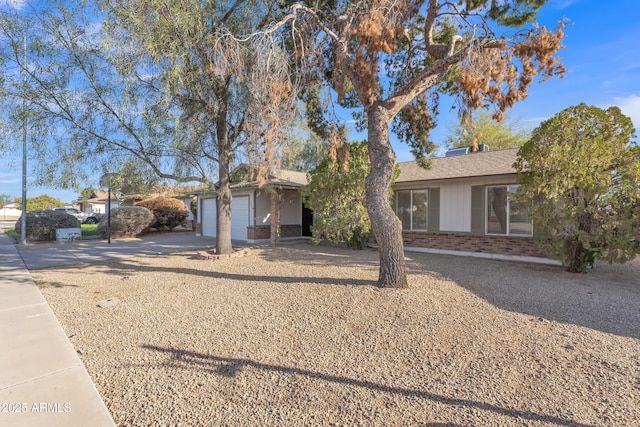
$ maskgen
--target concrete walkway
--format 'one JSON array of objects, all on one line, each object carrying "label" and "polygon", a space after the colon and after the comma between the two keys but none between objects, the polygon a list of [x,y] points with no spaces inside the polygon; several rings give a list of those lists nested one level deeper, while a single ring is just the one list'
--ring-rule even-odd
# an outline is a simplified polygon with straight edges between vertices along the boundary
[{"label": "concrete walkway", "polygon": [[113,421],[86,370],[52,311],[34,283],[12,239],[0,233],[0,340],[2,344],[0,348],[0,426],[114,426]]},{"label": "concrete walkway", "polygon": [[207,248],[215,245],[215,239],[200,237],[188,232],[160,234],[142,239],[131,239],[115,241],[108,245],[105,241],[90,241],[38,244],[15,246],[12,239],[0,232],[0,426],[114,426],[113,420],[82,363],[52,311],[31,278],[28,270],[130,257],[140,254],[149,254]]}]

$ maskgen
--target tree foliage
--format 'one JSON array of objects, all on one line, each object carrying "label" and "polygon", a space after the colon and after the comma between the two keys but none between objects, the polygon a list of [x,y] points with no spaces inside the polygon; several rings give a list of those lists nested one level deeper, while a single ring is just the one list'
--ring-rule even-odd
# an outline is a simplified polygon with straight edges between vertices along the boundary
[{"label": "tree foliage", "polygon": [[87,200],[91,198],[93,194],[97,191],[94,187],[85,187],[80,191],[78,200]]},{"label": "tree foliage", "polygon": [[[119,172],[133,161],[143,164],[161,179],[208,184],[217,192],[219,202],[217,243],[219,253],[231,253],[230,220],[231,194],[227,173],[237,162],[250,161],[259,164],[262,172],[276,162],[277,146],[286,140],[282,136],[295,109],[295,86],[288,71],[289,59],[278,43],[278,33],[259,33],[259,29],[278,9],[278,4],[266,5],[253,1],[222,2],[145,0],[104,0],[97,2],[55,0],[44,4],[37,14],[24,15],[3,11],[0,17],[0,29],[4,42],[0,50],[8,111],[14,124],[20,127],[25,114],[29,114],[31,163],[37,167],[37,182],[64,188],[79,188],[93,178],[90,173]],[[23,34],[29,28],[28,61],[24,63]],[[24,72],[28,81],[26,88],[21,84]],[[240,35],[257,34],[240,41]],[[26,100],[27,110],[19,108]]]},{"label": "tree foliage", "polygon": [[350,247],[363,248],[366,244],[371,234],[371,225],[364,204],[365,195],[364,180],[370,169],[367,151],[367,142],[360,142],[344,143],[340,148],[340,159],[335,155],[327,154],[322,161],[310,174],[310,182],[302,191],[305,205],[314,211],[314,224],[312,228],[313,239],[316,243],[325,240],[339,244],[345,244]]},{"label": "tree foliage", "polygon": [[581,104],[566,109],[543,123],[533,131],[531,139],[520,149],[516,166],[519,172],[523,200],[532,202],[531,214],[535,228],[543,233],[537,241],[546,249],[560,258],[570,271],[577,272],[583,271],[597,259],[621,263],[631,259],[640,252],[640,162],[638,146],[632,141],[635,132],[631,120],[622,114],[619,108],[613,106],[605,110]]},{"label": "tree foliage", "polygon": [[[26,204],[27,212],[46,210],[53,208],[65,206],[65,203],[55,198],[45,194],[39,196],[28,198]],[[17,204],[17,208],[21,210],[22,204],[22,198],[16,198],[15,203]]]},{"label": "tree foliage", "polygon": [[[494,118],[501,120],[505,111],[527,96],[529,87],[537,76],[542,81],[565,72],[556,53],[562,46],[564,24],[560,23],[556,31],[530,24],[547,0],[465,0],[461,1],[429,0],[414,2],[383,0],[367,0],[348,2],[309,2],[294,5],[291,20],[301,40],[295,50],[302,64],[313,70],[306,75],[315,76],[316,82],[327,82],[342,105],[359,108],[358,116],[366,127],[371,170],[366,179],[366,206],[379,247],[380,261],[379,285],[383,287],[408,287],[404,256],[401,224],[387,201],[396,162],[389,135],[389,127],[408,144],[418,159],[423,158],[435,147],[428,137],[428,130],[435,126],[439,95],[444,92],[457,96],[463,119],[468,120],[470,112],[479,108],[494,107]],[[310,96],[313,105],[323,108],[316,96]],[[299,19],[303,15],[309,19]]]},{"label": "tree foliage", "polygon": [[478,145],[484,144],[489,146],[492,151],[521,147],[528,140],[529,136],[524,130],[520,129],[506,118],[501,122],[497,122],[491,117],[489,113],[482,111],[475,120],[466,123],[458,122],[456,126],[452,128],[450,133],[445,140],[445,145],[449,148],[473,147],[477,150]]},{"label": "tree foliage", "polygon": [[176,199],[159,196],[150,199],[135,203],[135,206],[139,206],[147,208],[153,213],[155,220],[153,227],[160,230],[171,230],[183,224],[189,213],[189,209],[183,201]]},{"label": "tree foliage", "polygon": [[328,153],[329,148],[327,142],[316,133],[310,129],[308,125],[302,121],[298,121],[289,131],[287,147],[283,152],[281,165],[283,169],[307,172],[317,168]]}]

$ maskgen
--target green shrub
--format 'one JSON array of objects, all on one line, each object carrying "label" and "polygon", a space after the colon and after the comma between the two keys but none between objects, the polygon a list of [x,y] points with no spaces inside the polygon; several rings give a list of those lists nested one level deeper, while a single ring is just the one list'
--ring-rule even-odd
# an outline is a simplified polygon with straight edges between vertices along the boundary
[{"label": "green shrub", "polygon": [[150,210],[153,214],[156,220],[153,227],[160,230],[171,230],[183,224],[188,216],[189,210],[185,203],[177,199],[159,196],[154,198],[136,203],[135,205],[144,207]]},{"label": "green shrub", "polygon": [[[153,226],[155,220],[152,212],[147,208],[140,206],[128,206],[111,209],[110,220],[111,238],[120,238],[135,237],[141,234],[146,230]],[[97,233],[102,239],[107,238],[107,230],[108,216],[104,216],[98,225],[97,229]]]},{"label": "green shrub", "polygon": [[[57,212],[50,210],[27,212],[26,221],[26,239],[34,241],[54,241],[56,237],[56,229],[63,228],[80,228],[80,221],[73,216],[65,213]],[[22,232],[22,220],[20,217],[15,225],[15,232],[20,236]]]}]

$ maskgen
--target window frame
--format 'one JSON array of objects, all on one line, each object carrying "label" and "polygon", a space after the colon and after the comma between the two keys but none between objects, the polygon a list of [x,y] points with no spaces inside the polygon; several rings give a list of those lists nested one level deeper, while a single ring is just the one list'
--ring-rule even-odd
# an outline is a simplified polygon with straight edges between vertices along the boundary
[{"label": "window frame", "polygon": [[[533,237],[534,233],[532,220],[528,218],[526,223],[530,224],[530,230],[528,234],[518,233],[513,233],[511,229],[511,219],[512,215],[511,206],[511,194],[514,194],[521,185],[516,184],[496,184],[492,185],[486,185],[484,189],[484,231],[486,235],[497,236],[505,236],[512,237],[516,236],[525,237]],[[506,196],[506,213],[505,217],[506,221],[506,233],[489,232],[489,222],[490,218],[488,210],[489,210],[489,190],[496,188],[504,188]]]},{"label": "window frame", "polygon": [[[396,216],[401,222],[403,231],[417,231],[424,232],[429,231],[429,219],[430,215],[429,211],[430,205],[430,189],[428,188],[421,189],[399,190],[395,192],[395,209],[394,209]],[[423,228],[418,229],[414,228],[414,212],[417,210],[409,209],[410,215],[409,221],[410,227],[406,229],[402,223],[402,219],[398,212],[400,195],[410,193],[409,204],[412,208],[414,204],[414,192],[424,194],[425,201],[424,220]]]}]

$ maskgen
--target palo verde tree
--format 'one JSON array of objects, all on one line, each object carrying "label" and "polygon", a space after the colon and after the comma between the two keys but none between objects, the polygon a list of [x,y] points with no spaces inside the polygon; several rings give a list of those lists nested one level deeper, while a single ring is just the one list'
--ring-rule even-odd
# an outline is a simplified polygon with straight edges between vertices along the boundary
[{"label": "palo verde tree", "polygon": [[[281,135],[294,109],[295,90],[288,71],[288,58],[279,47],[276,32],[264,32],[241,40],[239,36],[256,32],[274,11],[275,6],[266,7],[253,1],[207,2],[192,0],[169,2],[157,0],[104,0],[97,2],[53,1],[31,14],[5,12],[0,19],[0,30],[5,40],[0,57],[12,65],[4,75],[9,96],[6,111],[23,111],[18,107],[25,99],[30,123],[30,149],[38,169],[39,181],[67,188],[77,188],[90,178],[89,171],[116,172],[132,159],[145,164],[162,180],[206,183],[217,195],[217,244],[219,253],[231,252],[230,218],[231,200],[229,173],[233,165],[247,159],[259,163],[262,172],[275,160],[276,146],[284,141]],[[27,65],[23,60],[23,34],[28,30]],[[22,86],[22,73],[27,73],[28,85]],[[25,114],[13,116],[17,125]]]},{"label": "palo verde tree", "polygon": [[541,232],[537,241],[544,248],[561,259],[569,271],[582,272],[597,259],[622,263],[634,258],[640,251],[640,149],[632,140],[635,132],[631,120],[622,114],[619,108],[611,107],[606,110],[581,104],[566,109],[543,123],[533,131],[531,138],[519,151],[516,166],[520,174],[521,199],[530,203],[534,227]]},{"label": "palo verde tree", "polygon": [[477,151],[480,144],[488,145],[492,151],[513,148],[518,148],[525,144],[530,137],[527,132],[519,128],[506,117],[503,121],[497,122],[487,111],[481,111],[475,118],[470,120],[460,121],[452,128],[450,133],[445,140],[445,145],[452,148],[469,147],[473,147],[474,151]]},{"label": "palo verde tree", "polygon": [[547,0],[462,0],[454,2],[441,0],[408,1],[374,0],[354,0],[299,3],[292,6],[293,12],[286,20],[292,22],[297,35],[308,36],[306,44],[299,41],[294,51],[306,59],[308,67],[316,70],[317,81],[326,81],[345,105],[359,106],[368,134],[368,148],[371,170],[366,179],[366,206],[379,247],[380,260],[379,285],[383,287],[407,287],[401,224],[387,200],[396,162],[389,135],[391,125],[396,134],[410,145],[417,158],[422,159],[434,147],[428,138],[428,130],[434,126],[438,103],[438,93],[442,90],[457,94],[464,117],[472,110],[482,107],[494,106],[496,120],[516,102],[526,97],[528,88],[538,75],[543,80],[565,72],[556,55],[562,45],[563,23],[554,31],[530,24]]}]

